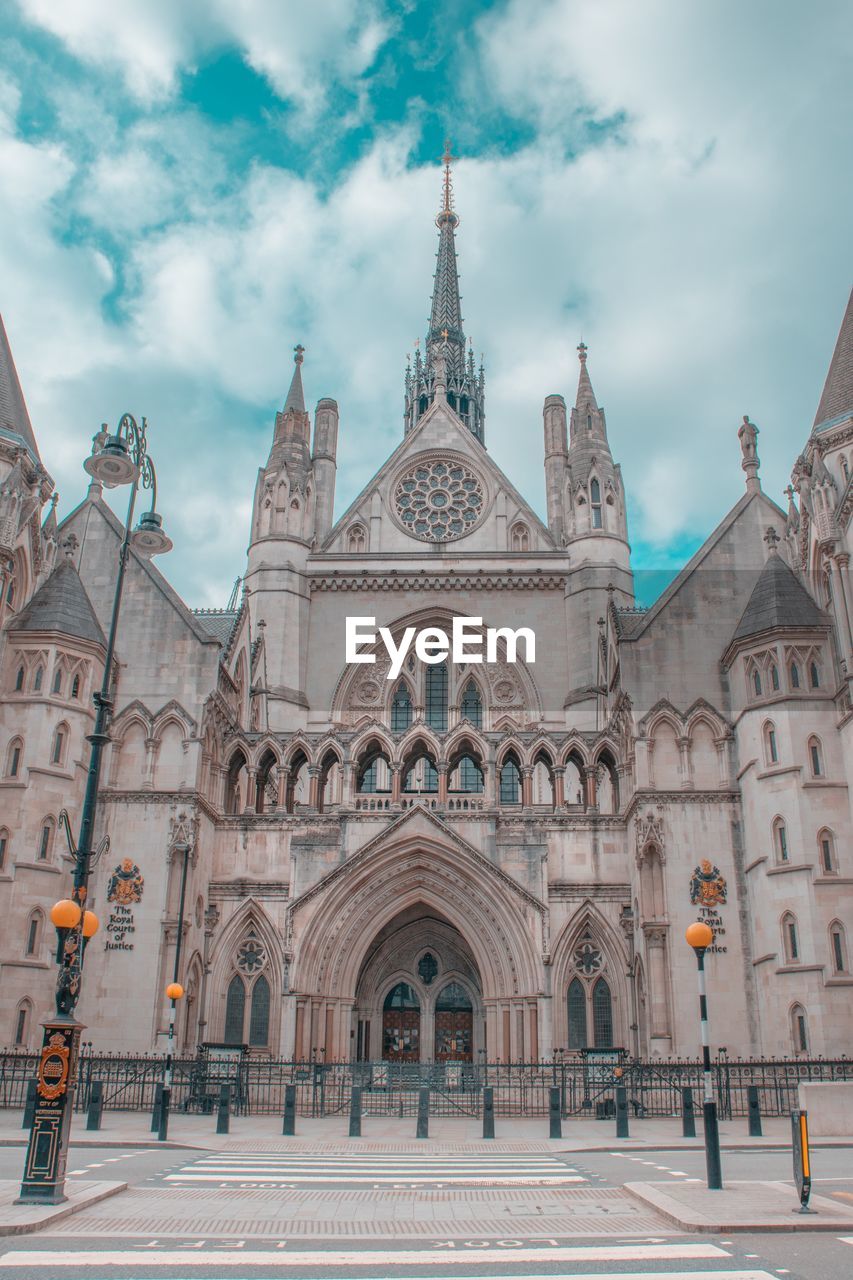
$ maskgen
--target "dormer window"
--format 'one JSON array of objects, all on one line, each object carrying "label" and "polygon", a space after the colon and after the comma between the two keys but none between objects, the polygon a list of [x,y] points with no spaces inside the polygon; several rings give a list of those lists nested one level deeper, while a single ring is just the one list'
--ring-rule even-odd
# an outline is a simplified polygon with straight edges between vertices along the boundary
[{"label": "dormer window", "polygon": [[819,672],[816,662],[812,661],[809,667],[809,675],[811,688],[816,689],[820,687]]},{"label": "dormer window", "polygon": [[61,694],[62,680],[62,671],[59,667],[55,672],[52,687],[52,692],[55,696]]},{"label": "dormer window", "polygon": [[800,689],[800,673],[798,663],[792,662],[790,668],[790,677],[791,687],[794,689]]},{"label": "dormer window", "polygon": [[43,681],[43,668],[39,665],[35,673],[33,684],[34,691],[38,692],[41,690]]},{"label": "dormer window", "polygon": [[762,692],[762,685],[760,672],[756,669],[753,672],[753,688],[756,696],[761,696]]},{"label": "dormer window", "polygon": [[770,669],[772,690],[778,691],[780,687],[779,675],[777,666],[773,664]]},{"label": "dormer window", "polygon": [[15,691],[22,691],[24,682],[24,676],[25,674],[23,665],[17,671],[15,683]]}]

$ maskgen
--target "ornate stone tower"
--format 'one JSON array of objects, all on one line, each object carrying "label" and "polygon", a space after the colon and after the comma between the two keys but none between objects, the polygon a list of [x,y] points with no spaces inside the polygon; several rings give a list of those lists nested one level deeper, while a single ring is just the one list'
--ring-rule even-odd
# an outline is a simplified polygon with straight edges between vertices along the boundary
[{"label": "ornate stone tower", "polygon": [[439,243],[429,324],[427,332],[424,357],[416,349],[414,363],[407,366],[405,381],[405,434],[414,427],[433,402],[437,393],[446,395],[446,400],[478,440],[484,444],[484,369],[475,370],[473,350],[467,349],[462,319],[454,232],[460,221],[453,207],[450,144],[448,140],[443,158],[444,166],[442,205],[436,220],[439,231]]}]

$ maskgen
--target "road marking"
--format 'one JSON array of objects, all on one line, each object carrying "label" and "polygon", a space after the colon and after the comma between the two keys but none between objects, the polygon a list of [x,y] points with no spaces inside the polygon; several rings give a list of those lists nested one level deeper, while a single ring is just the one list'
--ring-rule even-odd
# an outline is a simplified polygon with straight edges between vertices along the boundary
[{"label": "road marking", "polygon": [[370,1173],[331,1175],[327,1177],[287,1173],[256,1171],[249,1170],[235,1173],[178,1173],[165,1175],[164,1181],[184,1183],[269,1182],[274,1183],[284,1181],[292,1183],[319,1185],[329,1185],[343,1182],[368,1184],[372,1186],[405,1184],[409,1186],[422,1186],[434,1183],[462,1186],[504,1187],[525,1186],[555,1186],[574,1185],[588,1181],[582,1177],[553,1175],[542,1177],[528,1177],[508,1175],[504,1177],[439,1175],[434,1177],[412,1174],[401,1174],[390,1176],[381,1176]]},{"label": "road marking", "polygon": [[[688,1243],[683,1245],[581,1246],[509,1249],[451,1250],[441,1253],[421,1250],[307,1251],[296,1252],[223,1249],[189,1252],[178,1249],[151,1251],[129,1250],[33,1251],[19,1249],[0,1255],[0,1267],[26,1266],[30,1270],[63,1268],[106,1267],[206,1266],[274,1267],[280,1270],[322,1266],[325,1272],[332,1267],[377,1266],[457,1266],[464,1256],[466,1266],[513,1262],[570,1263],[669,1261],[690,1261],[732,1257],[712,1244]],[[748,1275],[765,1277],[768,1273],[701,1272],[703,1276],[719,1275],[744,1277]],[[671,1280],[679,1273],[667,1272]]]}]

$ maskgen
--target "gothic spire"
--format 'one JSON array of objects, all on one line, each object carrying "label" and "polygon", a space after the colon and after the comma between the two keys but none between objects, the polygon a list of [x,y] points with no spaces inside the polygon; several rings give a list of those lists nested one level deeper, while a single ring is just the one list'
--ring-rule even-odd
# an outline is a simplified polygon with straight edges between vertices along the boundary
[{"label": "gothic spire", "polygon": [[481,368],[479,375],[475,372],[472,353],[467,353],[462,319],[455,240],[455,231],[460,222],[454,206],[451,166],[454,159],[448,138],[442,160],[444,167],[441,204],[435,223],[440,231],[430,315],[423,358],[416,351],[414,367],[407,367],[405,382],[405,432],[411,430],[438,396],[449,405],[482,444],[484,437],[484,381]]},{"label": "gothic spire", "polygon": [[587,358],[588,348],[582,339],[577,348],[580,364],[580,369],[576,400],[576,408],[580,411],[586,412],[590,409],[599,410],[587,367]]},{"label": "gothic spire", "polygon": [[0,316],[0,432],[9,433],[19,439],[36,463],[41,462],[33,430],[3,322]]},{"label": "gothic spire", "polygon": [[294,349],[294,358],[295,366],[288,394],[284,406],[283,412],[287,413],[291,409],[301,413],[305,413],[304,395],[301,374],[301,367],[304,357],[304,347],[299,343]]}]

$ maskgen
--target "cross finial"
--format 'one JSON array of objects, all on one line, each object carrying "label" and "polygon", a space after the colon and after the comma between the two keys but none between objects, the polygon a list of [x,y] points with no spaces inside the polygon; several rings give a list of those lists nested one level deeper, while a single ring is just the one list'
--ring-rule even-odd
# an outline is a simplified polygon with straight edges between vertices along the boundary
[{"label": "cross finial", "polygon": [[780,539],[780,537],[773,525],[767,527],[764,537],[764,540],[768,547],[769,552],[775,552]]},{"label": "cross finial", "polygon": [[579,354],[579,359],[581,364],[585,364],[587,357],[587,352],[588,348],[582,339],[578,345],[577,350]]},{"label": "cross finial", "polygon": [[298,343],[294,348],[294,360],[296,364],[300,364],[303,362],[305,347]]},{"label": "cross finial", "polygon": [[453,194],[452,189],[451,166],[455,158],[451,150],[451,139],[445,138],[445,149],[442,160],[444,167],[443,193],[442,208],[440,217],[451,215],[455,216],[453,212]]}]

